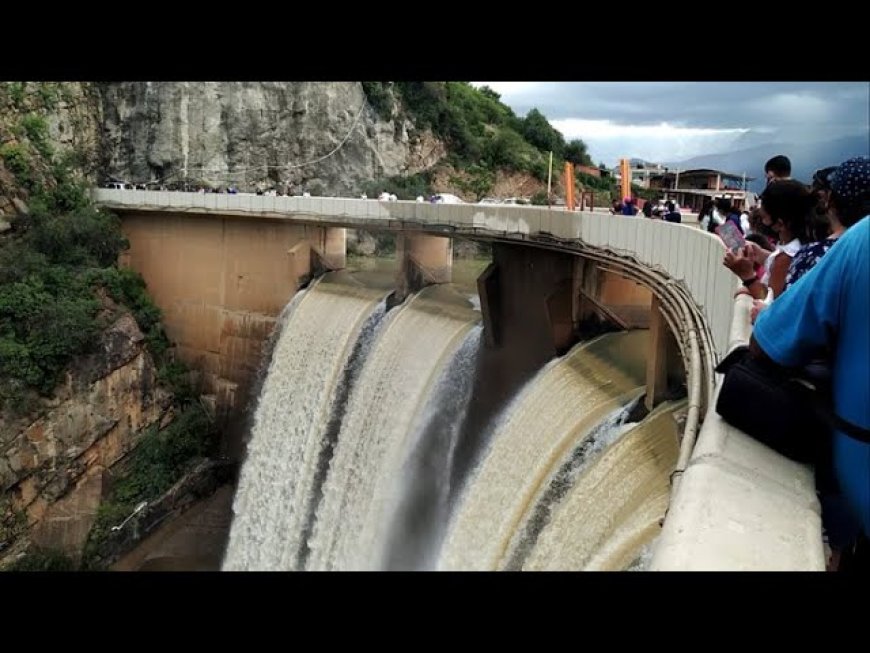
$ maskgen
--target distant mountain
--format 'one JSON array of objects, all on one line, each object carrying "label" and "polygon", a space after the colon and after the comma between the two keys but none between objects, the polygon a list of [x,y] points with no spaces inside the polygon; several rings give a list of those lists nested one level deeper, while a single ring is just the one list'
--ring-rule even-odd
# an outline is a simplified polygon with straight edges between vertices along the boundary
[{"label": "distant mountain", "polygon": [[765,186],[763,166],[768,159],[779,154],[785,154],[792,161],[792,177],[808,183],[817,169],[838,164],[851,157],[870,154],[870,134],[865,133],[833,140],[799,144],[791,143],[770,143],[730,152],[698,156],[682,161],[666,164],[671,169],[678,167],[682,169],[709,168],[721,170],[739,175],[744,173],[757,179],[747,184],[748,191],[760,192]]}]

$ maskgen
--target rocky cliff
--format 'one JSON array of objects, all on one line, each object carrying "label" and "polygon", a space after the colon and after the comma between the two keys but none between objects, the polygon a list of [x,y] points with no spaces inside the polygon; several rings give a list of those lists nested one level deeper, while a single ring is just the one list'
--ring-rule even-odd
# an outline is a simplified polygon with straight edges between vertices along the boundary
[{"label": "rocky cliff", "polygon": [[[9,218],[22,210],[22,201],[26,200],[32,187],[37,184],[51,187],[54,181],[51,169],[52,160],[65,155],[73,155],[77,171],[92,182],[98,181],[103,150],[102,127],[102,105],[97,89],[89,83],[48,83],[7,82],[0,85],[0,222],[8,222]],[[0,232],[5,230],[0,224]]]},{"label": "rocky cliff", "polygon": [[396,110],[394,120],[384,121],[369,105],[360,82],[128,82],[97,85],[102,104],[103,164],[106,175],[134,183],[157,182],[166,184],[193,183],[215,187],[233,185],[247,190],[272,188],[317,194],[346,195],[357,192],[362,184],[383,177],[418,172],[433,167],[446,153],[445,147],[428,132],[420,132]]},{"label": "rocky cliff", "polygon": [[150,355],[144,348],[144,337],[130,313],[123,313],[102,334],[94,352],[77,360],[52,398],[42,400],[42,406],[28,417],[0,416],[0,549],[17,550],[31,542],[40,548],[60,551],[74,558],[80,556],[103,495],[104,474],[136,445],[148,427],[170,418],[171,395],[156,384],[156,370]]}]

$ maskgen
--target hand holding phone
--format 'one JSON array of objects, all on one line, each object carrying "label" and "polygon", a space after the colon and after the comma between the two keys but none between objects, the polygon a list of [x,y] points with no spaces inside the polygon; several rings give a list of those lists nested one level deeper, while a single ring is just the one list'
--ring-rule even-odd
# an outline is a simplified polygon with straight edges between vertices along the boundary
[{"label": "hand holding phone", "polygon": [[723,241],[726,246],[731,252],[736,253],[745,245],[746,241],[740,229],[730,220],[726,220],[724,223],[716,227],[715,231]]}]

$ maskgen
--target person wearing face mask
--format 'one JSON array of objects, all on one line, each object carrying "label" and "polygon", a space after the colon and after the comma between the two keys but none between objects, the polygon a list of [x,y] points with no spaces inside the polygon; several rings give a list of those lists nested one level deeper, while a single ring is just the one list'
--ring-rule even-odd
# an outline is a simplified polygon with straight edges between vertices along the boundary
[{"label": "person wearing face mask", "polygon": [[[764,300],[768,303],[780,295],[785,288],[787,274],[793,258],[803,245],[818,240],[811,227],[816,198],[803,184],[794,180],[781,180],[768,186],[761,196],[762,220],[778,234],[778,244],[773,253],[768,254],[755,244],[750,242],[741,252],[726,252],[723,264],[740,277],[747,292],[755,298]],[[754,269],[760,257],[764,259],[765,273],[760,279]]]}]

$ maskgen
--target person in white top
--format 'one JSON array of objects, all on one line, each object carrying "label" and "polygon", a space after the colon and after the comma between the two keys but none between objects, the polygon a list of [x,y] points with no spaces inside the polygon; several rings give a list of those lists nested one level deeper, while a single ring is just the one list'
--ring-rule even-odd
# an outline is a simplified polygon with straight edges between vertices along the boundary
[{"label": "person in white top", "polygon": [[741,212],[740,217],[740,226],[743,231],[744,235],[751,235],[752,231],[751,225],[749,219],[749,209],[746,209]]}]

